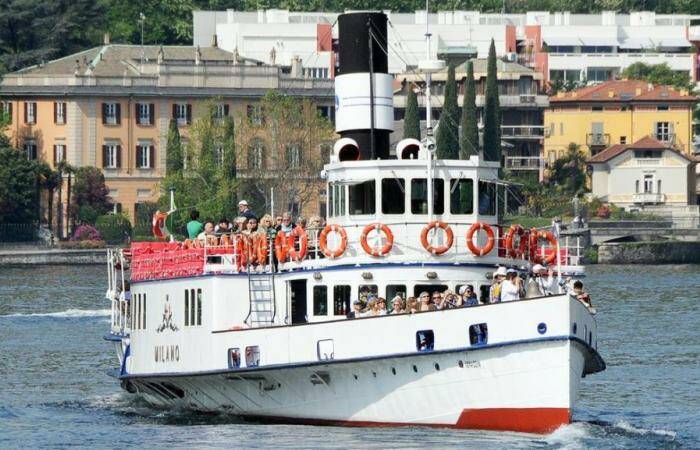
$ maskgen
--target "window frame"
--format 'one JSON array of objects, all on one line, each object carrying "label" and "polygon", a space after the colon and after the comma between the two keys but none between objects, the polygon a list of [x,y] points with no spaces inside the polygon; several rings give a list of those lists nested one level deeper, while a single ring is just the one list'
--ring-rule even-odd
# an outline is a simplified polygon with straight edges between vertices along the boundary
[{"label": "window frame", "polygon": [[[328,285],[315,285],[312,289],[312,306],[313,316],[326,317],[328,316]],[[321,311],[323,312],[316,312]]]},{"label": "window frame", "polygon": [[104,162],[104,168],[109,169],[118,169],[118,158],[119,144],[111,142],[107,142],[109,143],[105,143],[106,152],[105,153],[106,158]]},{"label": "window frame", "polygon": [[65,125],[67,122],[66,114],[67,110],[66,102],[62,101],[54,102],[55,124],[60,125]]},{"label": "window frame", "polygon": [[[450,208],[449,211],[451,215],[475,215],[475,203],[474,198],[476,193],[475,188],[474,178],[468,177],[461,178],[449,178],[449,204]],[[472,191],[471,199],[470,204],[470,212],[465,212],[455,211],[455,206],[460,206],[460,201],[453,202],[453,194],[458,191],[462,189],[460,185],[463,182],[470,182]]]},{"label": "window frame", "polygon": [[[348,213],[351,216],[373,216],[377,214],[377,203],[376,199],[377,195],[377,186],[376,179],[369,179],[361,182],[348,185],[347,197]],[[354,213],[352,207],[353,196],[352,192],[356,187],[359,191],[359,186],[368,186],[371,184],[372,191],[370,196],[367,192],[364,192],[363,191],[362,200],[370,200],[372,205],[368,205],[362,202],[364,209],[358,213]],[[364,191],[368,188],[363,188]]]},{"label": "window frame", "polygon": [[[380,187],[381,213],[384,215],[404,215],[406,212],[406,179],[397,177],[381,178]],[[385,184],[395,186],[401,191],[401,196],[400,194],[401,201],[393,202],[385,194]],[[393,211],[387,211],[391,209],[391,205],[400,206],[401,210],[397,212]]]},{"label": "window frame", "polygon": [[26,101],[28,102],[24,102],[25,110],[25,124],[32,124],[32,125],[37,123],[37,106],[36,102],[32,102]]},{"label": "window frame", "polygon": [[118,125],[119,121],[117,117],[117,102],[103,102],[104,122],[105,125]]},{"label": "window frame", "polygon": [[339,284],[337,285],[333,285],[333,316],[346,316],[351,310],[352,286],[348,284]]},{"label": "window frame", "polygon": [[[416,215],[428,215],[427,182],[427,178],[420,177],[410,178],[410,191],[409,195],[410,203],[410,213]],[[440,215],[445,214],[445,180],[441,178],[433,178],[433,187],[432,191],[433,197],[433,215]],[[414,210],[414,191],[417,190],[416,185],[417,182],[423,182],[425,195],[423,200],[415,198],[415,201],[420,201],[425,204],[426,208],[425,212]],[[439,190],[436,185],[441,185]],[[440,209],[435,207],[439,205]]]},{"label": "window frame", "polygon": [[152,104],[139,102],[137,105],[137,112],[138,110],[137,119],[137,124],[141,126],[149,126],[153,125],[151,118],[151,110]]}]

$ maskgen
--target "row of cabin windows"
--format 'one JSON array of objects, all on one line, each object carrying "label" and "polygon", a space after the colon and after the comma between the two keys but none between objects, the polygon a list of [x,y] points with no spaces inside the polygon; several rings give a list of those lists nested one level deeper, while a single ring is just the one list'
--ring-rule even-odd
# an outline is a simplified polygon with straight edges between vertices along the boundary
[{"label": "row of cabin windows", "polygon": [[[347,186],[337,183],[330,183],[328,191],[329,217],[349,215],[400,214],[404,214],[408,208],[412,214],[428,214],[428,205],[427,178],[415,178],[408,181],[401,178],[383,178],[380,183],[381,192],[377,193],[375,179]],[[451,214],[474,214],[474,180],[469,178],[460,178],[447,180],[441,179],[433,179],[433,214],[444,214],[447,206]],[[488,181],[478,181],[478,213],[482,215],[496,215],[498,202],[496,194],[503,196],[503,187]],[[376,201],[378,193],[381,200],[381,209],[377,212]]]},{"label": "row of cabin windows", "polygon": [[187,289],[185,292],[184,319],[184,326],[202,326],[202,289]]},{"label": "row of cabin windows", "polygon": [[[245,349],[245,357],[246,367],[255,367],[259,366],[260,362],[260,351],[259,346],[246,346]],[[230,369],[236,369],[241,367],[241,359],[240,348],[228,348],[228,365]]]},{"label": "row of cabin windows", "polygon": [[137,293],[134,297],[131,302],[131,316],[132,320],[131,329],[134,330],[141,330],[146,329],[146,293]]},{"label": "row of cabin windows", "polygon": [[[332,316],[346,316],[351,310],[352,290],[350,285],[336,285],[332,287]],[[327,316],[329,313],[329,299],[328,295],[329,287],[324,285],[317,285],[313,287],[313,316]],[[386,285],[384,298],[390,303],[393,298],[398,295],[405,301],[408,296],[408,290],[406,285],[398,284]],[[425,291],[432,295],[435,291],[443,292],[448,289],[448,285],[422,284],[417,284],[413,286],[413,296],[417,297],[421,292]],[[369,285],[359,285],[357,289],[357,295],[353,298],[361,298],[371,294],[375,295],[379,295],[379,290],[378,285],[371,284]],[[459,288],[464,285],[469,284],[473,286],[476,292],[479,289],[481,301],[484,302],[488,299],[489,285],[485,284],[479,287],[478,283],[472,282],[455,285],[454,291],[458,292]]]}]

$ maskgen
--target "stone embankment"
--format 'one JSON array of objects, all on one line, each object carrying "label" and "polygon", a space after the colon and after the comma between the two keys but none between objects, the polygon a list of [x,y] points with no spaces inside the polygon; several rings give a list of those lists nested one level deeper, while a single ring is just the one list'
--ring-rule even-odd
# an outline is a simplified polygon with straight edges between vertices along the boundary
[{"label": "stone embankment", "polygon": [[603,244],[598,247],[598,263],[603,264],[675,264],[700,263],[700,242],[658,241],[643,241],[641,242],[632,242],[610,243]]},{"label": "stone embankment", "polygon": [[81,265],[104,264],[107,262],[106,257],[107,253],[107,249],[64,249],[36,248],[34,249],[26,249],[0,250],[0,267],[5,266],[30,265],[50,264],[57,265],[61,264],[72,265]]}]

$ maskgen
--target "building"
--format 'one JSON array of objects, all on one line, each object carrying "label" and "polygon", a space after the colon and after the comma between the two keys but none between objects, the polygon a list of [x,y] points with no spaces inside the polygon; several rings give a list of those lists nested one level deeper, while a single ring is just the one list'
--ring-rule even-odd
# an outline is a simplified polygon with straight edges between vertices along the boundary
[{"label": "building", "polygon": [[607,82],[557,94],[549,99],[550,104],[544,114],[545,135],[543,156],[551,162],[564,154],[570,143],[578,144],[589,156],[594,156],[614,144],[628,145],[648,136],[653,137],[668,146],[688,154],[692,154],[692,141],[693,108],[699,99],[687,92],[667,86],[652,85],[642,81],[622,80]]},{"label": "building", "polygon": [[[6,131],[16,147],[24,150],[29,158],[46,159],[53,167],[62,159],[74,166],[96,166],[103,170],[115,209],[126,212],[133,220],[140,203],[156,201],[161,195],[159,183],[165,171],[167,133],[170,120],[176,118],[183,139],[187,139],[189,126],[215,102],[216,115],[237,117],[256,113],[255,103],[270,90],[275,89],[293,96],[311,99],[324,114],[331,116],[333,111],[333,84],[331,80],[294,78],[276,66],[247,64],[234,54],[219,48],[114,45],[106,44],[70,56],[5,75],[0,86],[0,102],[3,110],[11,113],[11,123]],[[306,205],[315,215],[319,206]]]},{"label": "building", "polygon": [[614,144],[588,160],[589,169],[592,185],[592,195],[605,201],[627,209],[640,209],[660,215],[677,219],[683,218],[685,223],[690,220],[690,226],[698,227],[698,217],[696,171],[696,159],[692,156],[677,150],[667,144],[650,137],[645,137],[631,144]]},{"label": "building", "polygon": [[[498,14],[473,11],[441,11],[429,14],[424,10],[411,13],[396,13],[385,11],[390,21],[388,36],[389,72],[397,75],[414,69],[425,56],[425,36],[427,22],[433,35],[431,53],[441,58],[460,55],[486,58],[491,40],[495,42],[497,54],[513,62],[517,61],[541,72],[545,80],[605,81],[619,76],[626,67],[637,62],[652,64],[667,63],[672,70],[686,72],[694,82],[700,79],[700,16],[682,15],[666,15],[645,11],[623,14],[607,11],[597,14],[572,14],[568,12],[533,11],[521,14]],[[222,11],[195,11],[193,16],[194,44],[204,47],[216,44],[231,52],[237,51],[245,57],[289,67],[294,57],[299,57],[306,73],[332,76],[334,69],[333,48],[334,26],[338,13],[326,12],[306,13],[272,9],[254,12]]]},{"label": "building", "polygon": [[[542,163],[541,154],[544,137],[544,112],[549,104],[548,96],[543,93],[542,86],[543,77],[541,73],[519,64],[497,60],[497,75],[501,113],[501,128],[505,168],[512,170],[525,170],[542,171],[544,167]],[[414,72],[397,75],[396,79],[403,87],[394,97],[395,119],[403,119],[406,105],[406,89],[417,86],[423,93],[425,85],[424,75]],[[487,71],[487,59],[477,59],[473,61],[476,92],[476,104],[478,109],[480,127],[484,126],[482,118],[485,95]],[[431,93],[434,114],[435,126],[444,100],[443,96],[448,70],[432,74]],[[463,101],[467,74],[465,62],[456,67],[455,76],[458,87],[458,103],[461,107]],[[421,119],[425,121],[425,95],[418,95]],[[399,125],[394,133],[393,139],[398,139],[402,129]]]}]

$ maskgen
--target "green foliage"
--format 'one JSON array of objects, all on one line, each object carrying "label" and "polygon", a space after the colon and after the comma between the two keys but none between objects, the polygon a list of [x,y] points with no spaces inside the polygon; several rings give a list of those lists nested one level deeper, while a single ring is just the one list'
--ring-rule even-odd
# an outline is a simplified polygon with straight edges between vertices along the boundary
[{"label": "green foliage", "polygon": [[421,140],[420,121],[417,98],[416,94],[413,89],[409,86],[407,90],[406,103],[406,107],[404,119],[404,139],[411,138]]},{"label": "green foliage", "polygon": [[448,74],[444,92],[444,101],[436,138],[436,155],[438,159],[459,159],[459,140],[458,135],[459,109],[457,97],[457,90],[455,78],[455,68],[453,64],[448,67]]},{"label": "green foliage", "polygon": [[501,161],[501,142],[499,98],[497,80],[497,62],[494,42],[492,38],[488,56],[484,114],[484,122],[483,143],[484,159],[487,161]]},{"label": "green foliage", "polygon": [[223,125],[223,135],[222,139],[223,151],[223,175],[230,179],[235,179],[237,175],[236,167],[237,165],[237,160],[235,142],[235,125],[232,117],[225,117]]},{"label": "green foliage", "polygon": [[97,219],[102,213],[91,205],[87,204],[82,206],[78,205],[77,219],[79,223],[91,225],[95,225]]},{"label": "green foliage", "polygon": [[581,194],[585,189],[586,173],[585,175],[586,156],[578,144],[570,143],[567,149],[566,155],[556,160],[551,169],[550,182],[558,186],[561,192],[568,194]]},{"label": "green foliage", "polygon": [[153,215],[158,209],[158,204],[153,202],[144,202],[138,204],[138,208],[136,208],[136,214],[134,220],[134,227],[133,234],[139,241],[143,240],[143,237],[152,237],[152,221]]},{"label": "green foliage", "polygon": [[105,214],[110,208],[110,202],[108,198],[109,191],[105,183],[105,179],[101,170],[95,167],[86,166],[75,169],[75,175],[72,187],[72,196],[71,215],[77,219],[80,207],[87,205],[93,208],[99,214]]},{"label": "green foliage", "polygon": [[584,262],[587,264],[597,264],[598,262],[598,250],[596,246],[592,246],[587,248],[586,248],[584,252]]},{"label": "green foliage", "polygon": [[[192,10],[207,9],[212,2],[207,1],[177,0],[142,0],[137,2],[130,0],[109,0],[110,7],[107,16],[108,29],[114,38],[115,42],[126,42],[137,44],[141,42],[141,26],[140,13],[146,17],[143,23],[144,43],[149,44],[159,44],[192,45]],[[232,3],[229,7],[239,10],[239,6]]]},{"label": "green foliage", "polygon": [[467,64],[467,77],[464,96],[461,120],[460,153],[460,159],[468,159],[470,156],[479,154],[479,138],[476,102],[476,93],[473,69],[473,64],[470,60]]},{"label": "green foliage", "polygon": [[181,139],[176,119],[170,119],[166,148],[166,173],[169,175],[183,171],[183,156]]},{"label": "green foliage", "polygon": [[123,214],[113,214],[109,213],[98,217],[95,224],[95,227],[99,232],[103,240],[109,244],[119,244],[127,241],[131,235],[132,229],[129,219]]},{"label": "green foliage", "polygon": [[674,71],[665,63],[653,65],[649,65],[642,62],[637,62],[626,68],[622,73],[622,77],[634,80],[642,80],[653,84],[666,85],[670,85],[680,89],[692,89],[692,83],[687,72]]},{"label": "green foliage", "polygon": [[46,171],[46,165],[33,161],[29,161],[24,153],[9,146],[7,139],[0,139],[0,181],[0,223],[9,224],[24,224],[38,221],[39,205],[39,190],[41,173]]}]

